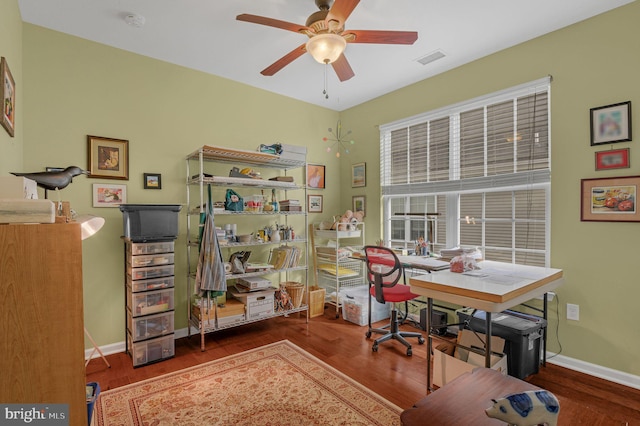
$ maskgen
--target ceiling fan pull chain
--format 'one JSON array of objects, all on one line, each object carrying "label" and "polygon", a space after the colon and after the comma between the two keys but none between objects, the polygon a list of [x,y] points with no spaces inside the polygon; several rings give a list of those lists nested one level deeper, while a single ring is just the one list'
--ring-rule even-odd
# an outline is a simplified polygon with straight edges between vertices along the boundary
[{"label": "ceiling fan pull chain", "polygon": [[327,69],[329,65],[328,63],[325,63],[324,74],[324,87],[323,94],[325,95],[325,99],[327,99],[329,98],[327,85],[328,85],[327,80],[328,82],[327,75]]}]

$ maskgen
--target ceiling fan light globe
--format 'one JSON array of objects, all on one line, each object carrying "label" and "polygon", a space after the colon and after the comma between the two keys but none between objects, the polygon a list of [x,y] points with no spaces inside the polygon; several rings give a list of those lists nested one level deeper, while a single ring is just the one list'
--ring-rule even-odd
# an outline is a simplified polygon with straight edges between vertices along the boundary
[{"label": "ceiling fan light globe", "polygon": [[309,39],[306,44],[306,49],[316,61],[322,64],[329,64],[335,62],[345,50],[347,42],[344,38],[336,34],[327,33],[325,34],[319,34]]}]

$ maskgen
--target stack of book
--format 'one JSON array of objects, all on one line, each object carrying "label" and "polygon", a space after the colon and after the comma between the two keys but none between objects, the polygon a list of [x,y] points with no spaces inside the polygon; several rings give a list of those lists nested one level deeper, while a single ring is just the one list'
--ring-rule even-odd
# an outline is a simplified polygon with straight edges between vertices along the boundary
[{"label": "stack of book", "polygon": [[290,200],[286,200],[280,201],[280,210],[283,211],[302,211],[302,208],[299,200],[291,199]]},{"label": "stack of book", "polygon": [[298,266],[301,256],[301,249],[297,247],[291,246],[283,246],[285,245],[279,247],[272,250],[270,255],[269,264],[273,265],[273,268],[277,270],[282,269],[293,268]]}]

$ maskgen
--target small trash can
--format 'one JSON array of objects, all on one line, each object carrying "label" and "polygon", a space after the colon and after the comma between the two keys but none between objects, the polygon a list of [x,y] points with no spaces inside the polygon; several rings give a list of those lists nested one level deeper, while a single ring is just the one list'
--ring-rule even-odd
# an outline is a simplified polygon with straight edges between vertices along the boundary
[{"label": "small trash can", "polygon": [[[530,375],[538,372],[541,354],[540,345],[543,335],[543,331],[547,326],[547,320],[533,315],[523,314],[507,311],[499,313],[492,313],[492,335],[505,339],[505,352],[507,356],[508,374],[519,379],[523,379]],[[486,315],[484,311],[476,310],[471,319],[470,317],[474,309],[467,308],[456,311],[460,322],[466,324],[460,326],[482,333],[486,333]]]},{"label": "small trash can", "polygon": [[91,426],[92,418],[93,411],[95,403],[97,400],[100,393],[100,385],[96,382],[90,382],[86,384],[86,397],[87,407],[88,421],[88,425]]}]

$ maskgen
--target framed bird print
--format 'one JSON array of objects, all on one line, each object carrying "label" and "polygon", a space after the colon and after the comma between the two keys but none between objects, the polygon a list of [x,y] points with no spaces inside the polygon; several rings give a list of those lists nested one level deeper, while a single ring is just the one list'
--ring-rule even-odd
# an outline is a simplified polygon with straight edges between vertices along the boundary
[{"label": "framed bird print", "polygon": [[15,116],[16,94],[15,82],[13,78],[6,60],[5,57],[0,57],[0,96],[2,112],[1,115],[0,122],[12,138],[14,137],[15,131]]},{"label": "framed bird print", "polygon": [[89,177],[94,178],[116,179],[129,180],[129,159],[128,140],[116,139],[88,135],[88,165]]}]

